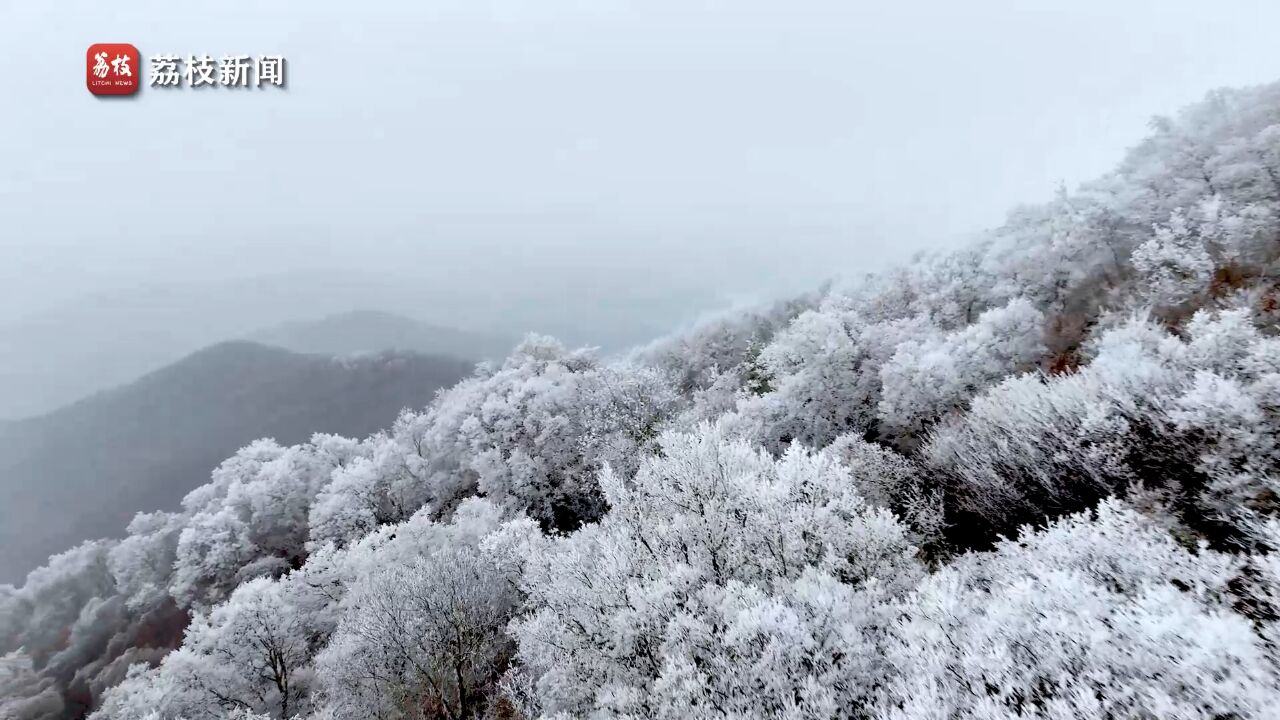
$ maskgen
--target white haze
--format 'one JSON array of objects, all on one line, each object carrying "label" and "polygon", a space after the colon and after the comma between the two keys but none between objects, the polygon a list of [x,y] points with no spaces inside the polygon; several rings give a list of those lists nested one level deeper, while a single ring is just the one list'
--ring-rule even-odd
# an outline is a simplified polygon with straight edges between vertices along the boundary
[{"label": "white haze", "polygon": [[[1280,5],[1268,2],[908,2],[228,2],[188,5],[156,1],[5,3],[0,24],[6,59],[0,140],[0,321],[22,320],[55,308],[76,310],[99,292],[155,285],[218,285],[245,277],[289,277],[278,292],[282,308],[307,279],[357,272],[411,290],[396,310],[423,320],[504,331],[623,323],[660,329],[711,304],[809,286],[835,273],[860,273],[999,223],[1007,209],[1098,174],[1143,134],[1148,117],[1195,100],[1215,86],[1261,83],[1280,71]],[[280,53],[289,61],[288,91],[144,90],[134,101],[95,100],[82,85],[84,49],[92,42],[132,41],[143,53]],[[373,280],[316,312],[383,303]]]}]

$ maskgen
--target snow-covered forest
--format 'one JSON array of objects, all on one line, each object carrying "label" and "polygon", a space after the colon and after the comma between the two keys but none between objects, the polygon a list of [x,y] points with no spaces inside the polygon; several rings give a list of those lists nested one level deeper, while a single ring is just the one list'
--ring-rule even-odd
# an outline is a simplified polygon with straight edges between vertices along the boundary
[{"label": "snow-covered forest", "polygon": [[0,589],[0,717],[112,720],[238,718],[378,719],[687,718],[1274,718],[1280,696],[1280,84],[1216,93],[1174,117],[1160,119],[1112,173],[1041,205],[1020,208],[972,245],[762,308],[718,315],[613,361],[539,336],[367,439],[319,435],[296,447],[261,439],[226,459],[176,512],[139,513],[124,539],[89,542],[53,557],[21,586]]}]

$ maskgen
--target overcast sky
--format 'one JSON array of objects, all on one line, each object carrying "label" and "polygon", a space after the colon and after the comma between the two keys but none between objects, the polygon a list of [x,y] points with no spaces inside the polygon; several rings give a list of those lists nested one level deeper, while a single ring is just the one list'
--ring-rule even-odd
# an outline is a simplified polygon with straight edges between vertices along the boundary
[{"label": "overcast sky", "polygon": [[[431,282],[451,292],[524,296],[548,284],[630,293],[704,285],[716,294],[751,295],[878,266],[920,247],[949,245],[1000,221],[1011,204],[1046,199],[1059,181],[1071,186],[1107,170],[1144,132],[1148,118],[1195,100],[1215,86],[1261,83],[1280,77],[1280,3],[1189,0],[1034,2],[616,2],[348,1],[176,3],[156,0],[25,0],[1,5],[0,305],[8,316],[27,314],[97,290],[136,284],[344,267]],[[288,91],[154,90],[125,102],[94,99],[83,86],[85,49],[93,42],[133,42],[144,54],[282,54],[289,62]]]}]

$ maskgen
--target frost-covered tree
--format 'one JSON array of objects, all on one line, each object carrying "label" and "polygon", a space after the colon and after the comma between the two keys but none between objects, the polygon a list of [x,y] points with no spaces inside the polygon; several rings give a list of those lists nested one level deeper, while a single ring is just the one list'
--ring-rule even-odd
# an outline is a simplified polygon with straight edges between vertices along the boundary
[{"label": "frost-covered tree", "polygon": [[873,422],[870,414],[877,389],[865,373],[866,349],[858,340],[865,325],[858,316],[840,312],[836,307],[827,306],[822,309],[804,312],[761,350],[758,362],[763,375],[768,379],[768,392],[746,396],[739,404],[738,411],[744,423],[753,421],[759,425],[752,434],[772,450],[780,452],[792,441],[812,447],[821,447],[845,432],[865,433]]},{"label": "frost-covered tree", "polygon": [[169,599],[168,591],[177,558],[178,539],[186,517],[177,513],[156,512],[137,514],[127,527],[127,536],[108,553],[108,565],[118,591],[125,599],[131,609],[138,610],[153,607]]},{"label": "frost-covered tree", "polygon": [[878,717],[909,719],[946,717],[1031,718],[1098,717],[1269,717],[1280,697],[1277,670],[1264,641],[1246,618],[1233,612],[1227,585],[1238,570],[1238,560],[1203,549],[1192,554],[1159,529],[1123,506],[1104,502],[1095,519],[1071,516],[1036,534],[1025,528],[1021,539],[1001,543],[994,552],[967,556],[926,579],[912,594],[895,604],[895,622],[884,654],[892,669],[873,714]]},{"label": "frost-covered tree", "polygon": [[876,676],[877,601],[907,588],[920,573],[906,530],[888,511],[870,506],[855,492],[849,470],[829,455],[793,448],[778,460],[740,440],[727,439],[721,427],[704,426],[695,433],[664,435],[661,455],[647,460],[630,484],[608,471],[601,478],[611,510],[603,520],[568,537],[529,543],[522,582],[532,610],[513,624],[523,671],[534,678],[542,711],[578,716],[729,717],[777,714],[798,706],[809,716],[826,716],[866,699]]},{"label": "frost-covered tree", "polygon": [[37,668],[44,666],[54,654],[64,649],[67,633],[89,604],[107,599],[115,595],[115,584],[108,565],[109,554],[115,543],[111,541],[91,541],[49,558],[47,565],[30,572],[21,588],[0,594],[0,650],[7,652],[23,648]]},{"label": "frost-covered tree", "polygon": [[35,673],[30,657],[19,651],[13,651],[0,657],[0,716],[8,720],[41,720],[59,717],[65,712],[65,704],[54,679]]},{"label": "frost-covered tree", "polygon": [[638,349],[633,353],[634,361],[657,368],[670,377],[677,388],[683,393],[696,396],[702,393],[713,392],[714,387],[732,392],[742,388],[750,379],[750,365],[761,348],[769,342],[777,331],[803,312],[819,305],[828,288],[823,288],[814,293],[791,298],[762,307],[738,308],[703,317],[690,326]]},{"label": "frost-covered tree", "polygon": [[1280,425],[1274,402],[1276,340],[1260,334],[1243,310],[1199,314],[1188,323],[1189,337],[1184,341],[1149,321],[1134,318],[1101,335],[1093,346],[1091,363],[1074,374],[1049,378],[1026,376],[1010,379],[974,399],[969,412],[933,432],[924,453],[933,466],[956,480],[955,501],[991,522],[1014,522],[1081,509],[1103,495],[1122,491],[1133,482],[1171,491],[1176,497],[1170,510],[1189,522],[1223,523],[1277,490],[1275,437]]},{"label": "frost-covered tree", "polygon": [[[315,690],[341,687],[341,675],[326,674],[343,670],[342,666],[322,665],[318,677],[314,660],[358,601],[347,598],[352,588],[367,586],[377,574],[395,574],[425,557],[477,549],[482,538],[498,527],[501,515],[493,504],[474,499],[461,504],[449,523],[435,522],[427,511],[419,512],[405,522],[383,526],[354,543],[340,547],[330,542],[314,550],[303,567],[277,579],[258,577],[240,584],[226,600],[195,614],[180,647],[152,669],[137,665],[106,697],[96,717],[100,720],[134,720],[158,709],[164,717],[221,718],[236,710],[283,718],[312,709],[323,712],[346,695],[325,695],[327,703],[315,708]],[[333,642],[350,644],[349,634]],[[505,618],[494,626],[501,636]]]},{"label": "frost-covered tree", "polygon": [[888,448],[852,435],[847,435],[839,438],[825,449],[849,469],[857,492],[869,503],[893,511],[913,532],[915,541],[924,548],[942,541],[946,522],[943,488],[939,487],[914,461]]},{"label": "frost-covered tree", "polygon": [[442,395],[430,410],[424,438],[424,453],[444,467],[427,483],[437,488],[429,500],[446,510],[467,494],[475,491],[513,510],[526,512],[548,526],[565,528],[599,516],[603,506],[593,476],[605,462],[633,468],[640,454],[651,445],[661,421],[669,414],[677,399],[665,373],[646,368],[603,366],[591,351],[569,351],[551,338],[532,336],[514,350],[502,367],[468,380]]},{"label": "frost-covered tree", "polygon": [[364,456],[366,448],[359,442],[333,435],[317,435],[307,444],[284,448],[270,440],[260,440],[245,447],[215,470],[210,483],[191,492],[182,502],[187,518],[179,537],[171,591],[180,604],[205,607],[227,596],[238,583],[257,576],[277,576],[305,559],[310,508],[335,471]]},{"label": "frost-covered tree", "polygon": [[512,643],[505,630],[516,606],[515,584],[473,547],[448,547],[403,566],[381,569],[358,583],[352,590],[332,640],[317,660],[318,670],[325,680],[327,708],[340,717],[389,718],[447,718],[457,720],[482,717],[506,664]]},{"label": "frost-covered tree", "polygon": [[1016,299],[1004,306],[984,312],[973,324],[951,333],[928,335],[901,343],[879,372],[882,387],[878,410],[880,419],[887,431],[900,438],[914,437],[929,422],[953,410],[962,409],[971,397],[998,380],[1033,368],[1043,353],[1043,314],[1027,301]]},{"label": "frost-covered tree", "polygon": [[1179,306],[1209,289],[1215,266],[1214,261],[1198,234],[1189,226],[1187,218],[1181,211],[1175,211],[1168,224],[1156,227],[1153,236],[1135,249],[1132,256],[1133,265],[1145,287],[1146,297],[1154,305],[1166,307]]},{"label": "frost-covered tree", "polygon": [[[327,542],[343,545],[357,540],[381,526],[406,520],[440,493],[442,484],[438,478],[439,467],[456,461],[451,455],[433,459],[427,451],[427,436],[438,424],[431,410],[424,412],[405,410],[397,418],[389,430],[375,435],[365,442],[366,452],[332,472],[329,483],[320,488],[307,521],[310,547],[317,547]],[[452,467],[446,467],[443,473],[448,474]]]},{"label": "frost-covered tree", "polygon": [[255,578],[239,586],[226,601],[217,605],[207,613],[197,613],[187,630],[182,647],[165,658],[161,678],[172,682],[172,689],[165,697],[165,706],[174,714],[193,719],[221,717],[229,711],[238,709],[264,713],[273,717],[288,718],[298,711],[306,693],[309,674],[306,665],[311,656],[310,639],[298,612],[291,602],[286,584],[266,578]]},{"label": "frost-covered tree", "polygon": [[833,292],[819,308],[801,314],[760,351],[759,364],[769,381],[769,391],[741,398],[729,420],[743,435],[757,440],[774,453],[782,452],[791,441],[819,449],[847,432],[875,438],[880,432],[876,409],[882,391],[878,371],[904,341],[917,336],[930,322],[924,317],[888,318],[867,314],[867,299]]}]

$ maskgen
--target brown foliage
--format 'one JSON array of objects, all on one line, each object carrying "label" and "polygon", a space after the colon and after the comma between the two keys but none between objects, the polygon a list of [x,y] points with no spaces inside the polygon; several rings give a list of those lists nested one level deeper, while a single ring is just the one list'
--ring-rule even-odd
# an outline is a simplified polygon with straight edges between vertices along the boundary
[{"label": "brown foliage", "polygon": [[1248,268],[1234,263],[1227,263],[1216,268],[1209,289],[1211,297],[1221,298],[1245,287],[1254,275]]}]

